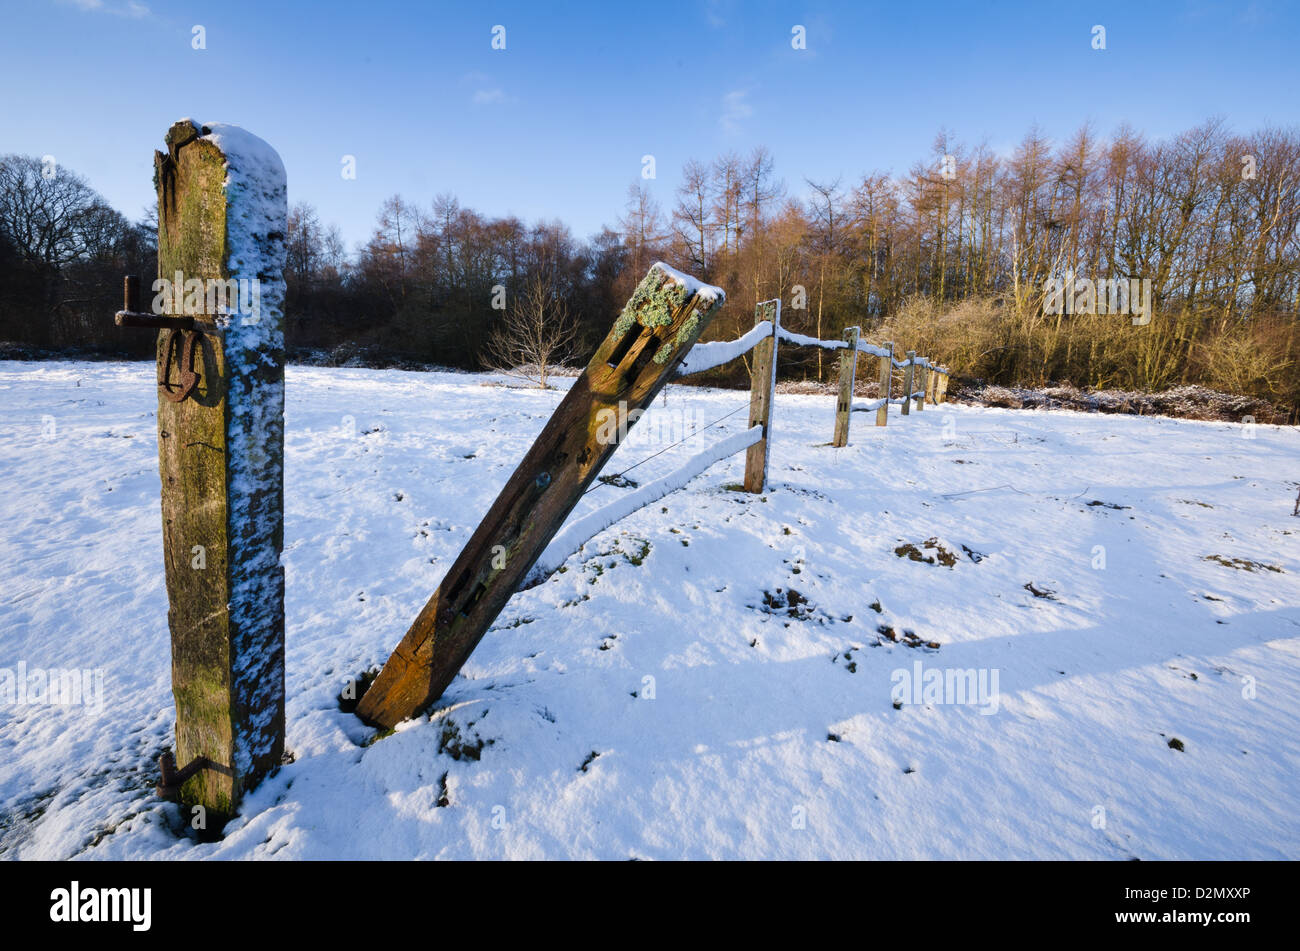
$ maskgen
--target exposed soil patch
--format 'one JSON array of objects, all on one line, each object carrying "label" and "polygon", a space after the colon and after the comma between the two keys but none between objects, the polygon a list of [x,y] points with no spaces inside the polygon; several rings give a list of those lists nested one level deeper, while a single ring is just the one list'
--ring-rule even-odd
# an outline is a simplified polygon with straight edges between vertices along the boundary
[{"label": "exposed soil patch", "polygon": [[1283,568],[1274,565],[1240,558],[1226,558],[1218,554],[1205,556],[1204,560],[1216,562],[1227,567],[1239,570],[1254,571],[1258,569],[1271,571],[1277,573],[1283,573]]},{"label": "exposed soil patch", "polygon": [[802,621],[810,619],[815,613],[816,609],[803,594],[792,588],[784,589],[779,587],[772,591],[763,591],[763,606],[759,609],[768,614],[785,616]]},{"label": "exposed soil patch", "polygon": [[929,564],[940,564],[947,567],[952,567],[957,562],[957,556],[941,544],[937,538],[931,537],[923,542],[920,547],[911,543],[902,544],[894,549],[894,553],[899,557],[906,557],[913,561],[923,562]]}]

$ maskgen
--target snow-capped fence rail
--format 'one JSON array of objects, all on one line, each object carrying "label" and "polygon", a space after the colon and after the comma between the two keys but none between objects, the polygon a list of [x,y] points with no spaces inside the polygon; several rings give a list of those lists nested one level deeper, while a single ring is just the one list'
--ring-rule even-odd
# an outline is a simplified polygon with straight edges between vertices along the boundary
[{"label": "snow-capped fence rail", "polygon": [[721,460],[749,448],[763,437],[762,427],[752,427],[725,438],[690,458],[686,463],[671,473],[639,487],[609,504],[565,526],[549,544],[528,576],[525,587],[537,584],[556,571],[567,558],[598,533],[618,521],[680,488]]},{"label": "snow-capped fence rail", "polygon": [[[754,328],[735,340],[697,344],[683,361],[676,374],[678,378],[712,369],[752,352],[750,428],[761,427],[762,435],[747,451],[744,489],[757,494],[767,489],[768,445],[776,378],[778,341],[841,351],[832,446],[841,447],[848,443],[851,412],[877,412],[876,426],[887,425],[888,405],[900,405],[905,416],[912,405],[921,410],[926,399],[933,404],[944,401],[949,371],[908,350],[906,360],[894,360],[894,344],[887,341],[883,347],[862,341],[860,327],[845,328],[842,340],[828,340],[796,333],[781,326],[779,299],[757,304]],[[879,360],[879,384],[882,397],[867,403],[852,403],[858,354],[875,355]],[[890,398],[894,368],[904,370],[903,395],[896,399]],[[921,372],[919,388],[913,385],[914,371]]]},{"label": "snow-capped fence rail", "polygon": [[[288,195],[283,165],[272,147],[241,129],[220,124],[203,127],[186,118],[172,125],[165,137],[167,151],[154,153],[158,204],[158,272],[165,280],[150,312],[142,310],[134,282],[128,279],[125,305],[117,324],[157,331],[158,428],[164,555],[176,717],[174,753],[162,757],[159,791],[194,807],[195,828],[220,830],[246,793],[282,761],[285,741],[283,511],[283,272]],[[228,297],[238,287],[238,305]]]},{"label": "snow-capped fence rail", "polygon": [[[757,494],[766,490],[779,339],[798,345],[843,349],[836,418],[836,444],[847,443],[856,360],[865,351],[892,365],[894,351],[862,343],[859,328],[849,328],[842,341],[828,341],[793,333],[781,327],[779,299],[757,304],[754,328],[736,340],[695,345],[725,296],[722,289],[705,285],[659,262],[650,269],[582,374],[576,380],[436,590],[356,706],[356,714],[369,724],[391,728],[438,699],[516,590],[544,579],[589,538],[632,512],[682,486],[720,460],[743,450],[746,454],[744,489]],[[710,369],[750,353],[751,389],[748,426],[699,453],[672,473],[638,488],[634,492],[565,526],[566,518],[646,407],[670,379]],[[929,362],[909,352],[904,400],[925,395],[910,391],[912,368]],[[614,440],[600,421],[612,414],[628,421]]]}]

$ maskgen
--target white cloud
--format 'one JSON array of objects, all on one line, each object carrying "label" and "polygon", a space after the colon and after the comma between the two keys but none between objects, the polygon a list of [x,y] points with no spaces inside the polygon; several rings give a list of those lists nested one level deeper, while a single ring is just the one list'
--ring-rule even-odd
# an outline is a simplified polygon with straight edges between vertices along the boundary
[{"label": "white cloud", "polygon": [[722,129],[729,133],[739,132],[742,121],[753,115],[753,107],[747,102],[748,90],[735,90],[725,94],[722,98],[723,112],[721,118]]},{"label": "white cloud", "polygon": [[483,72],[469,72],[462,75],[459,82],[461,86],[472,88],[471,100],[474,105],[493,105],[509,103],[514,101],[513,97],[507,95],[502,88],[496,85],[493,77]]},{"label": "white cloud", "polygon": [[70,5],[87,12],[97,12],[137,19],[146,17],[151,15],[151,10],[147,5],[139,0],[117,0],[117,2],[106,2],[106,0],[58,0],[65,5]]}]

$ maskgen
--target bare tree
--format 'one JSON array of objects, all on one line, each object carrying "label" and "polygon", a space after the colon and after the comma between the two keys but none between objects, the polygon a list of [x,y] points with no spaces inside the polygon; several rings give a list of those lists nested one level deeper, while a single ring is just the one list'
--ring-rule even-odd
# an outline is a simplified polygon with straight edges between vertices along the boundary
[{"label": "bare tree", "polygon": [[712,213],[713,188],[708,167],[693,158],[684,165],[682,184],[677,188],[678,202],[672,213],[674,235],[685,251],[685,259],[689,261],[694,272],[707,280],[710,276],[710,265],[712,254],[711,241],[715,228]]},{"label": "bare tree", "polygon": [[485,363],[504,372],[535,382],[541,389],[546,389],[548,376],[573,356],[578,327],[565,299],[557,290],[555,284],[543,275],[535,275],[525,282],[522,292],[514,298],[501,322],[487,338]]}]

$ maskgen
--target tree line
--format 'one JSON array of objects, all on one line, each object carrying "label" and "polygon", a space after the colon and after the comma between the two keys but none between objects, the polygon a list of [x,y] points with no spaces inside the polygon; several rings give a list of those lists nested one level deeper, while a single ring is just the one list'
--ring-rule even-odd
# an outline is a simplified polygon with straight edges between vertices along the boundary
[{"label": "tree line", "polygon": [[[846,325],[932,355],[964,376],[1020,386],[1067,380],[1079,386],[1154,389],[1194,382],[1300,407],[1300,133],[1272,127],[1241,135],[1212,119],[1166,140],[1150,140],[1125,125],[1105,138],[1088,125],[1058,143],[1032,128],[1008,154],[960,143],[945,131],[903,176],[872,172],[850,179],[783,181],[768,148],[688,161],[675,191],[638,178],[612,225],[581,241],[559,220],[536,222],[481,214],[444,193],[423,204],[395,195],[381,206],[370,238],[353,254],[307,203],[290,208],[286,314],[290,352],[319,351],[335,358],[400,359],[475,369],[502,359],[502,328],[531,304],[533,329],[562,320],[570,360],[585,360],[650,264],[661,258],[727,290],[729,300],[705,339],[734,337],[749,327],[757,301],[780,297],[786,327],[821,337],[838,337]],[[100,200],[81,178],[62,169],[51,179],[33,157],[0,158],[0,339],[51,348],[74,346],[148,353],[110,325],[123,272],[152,272],[154,220],[131,223]],[[1062,277],[1093,281],[1148,280],[1152,291],[1149,323],[1110,313],[1062,313],[1048,304],[1047,281]],[[826,381],[835,370],[825,353],[791,350],[781,360],[783,374]],[[712,380],[743,379],[743,368],[722,368]]]}]

